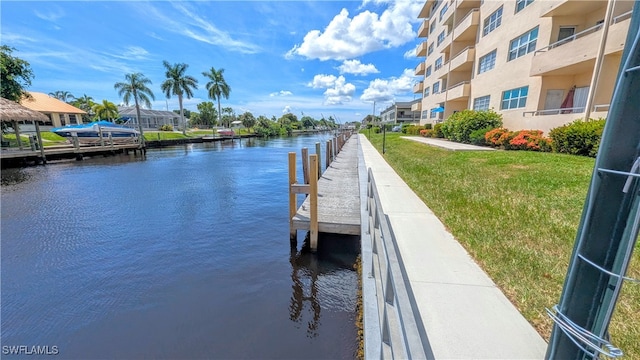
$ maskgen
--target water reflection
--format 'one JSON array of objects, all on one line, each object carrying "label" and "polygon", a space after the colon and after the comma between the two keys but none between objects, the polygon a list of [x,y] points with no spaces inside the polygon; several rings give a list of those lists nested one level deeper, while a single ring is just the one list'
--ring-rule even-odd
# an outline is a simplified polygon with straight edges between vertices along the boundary
[{"label": "water reflection", "polygon": [[[359,250],[359,237],[331,234],[320,234],[318,241],[318,253],[311,253],[309,249],[309,238],[308,233],[300,252],[294,242],[291,246],[289,259],[291,267],[292,295],[290,299],[290,320],[296,324],[297,328],[303,327],[306,322],[306,333],[308,338],[314,338],[318,336],[322,308],[330,310],[354,311],[354,304],[344,300],[350,298],[345,296],[345,291],[338,286],[341,281],[336,281],[336,277],[345,277],[345,270],[353,274],[353,269]],[[354,284],[348,284],[349,288]]]}]

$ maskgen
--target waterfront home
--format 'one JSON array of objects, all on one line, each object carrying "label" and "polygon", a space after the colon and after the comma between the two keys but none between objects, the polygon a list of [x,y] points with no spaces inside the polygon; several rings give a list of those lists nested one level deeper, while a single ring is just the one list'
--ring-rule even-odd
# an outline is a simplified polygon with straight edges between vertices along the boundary
[{"label": "waterfront home", "polygon": [[[40,122],[40,125],[45,127],[47,130],[54,127],[58,127],[75,124],[82,124],[82,115],[86,114],[86,112],[78,108],[50,96],[44,93],[36,92],[29,92],[31,98],[21,99],[20,104],[27,108],[40,112],[48,118],[48,121]],[[33,126],[33,121],[20,121],[20,124],[23,124],[22,128]]]}]

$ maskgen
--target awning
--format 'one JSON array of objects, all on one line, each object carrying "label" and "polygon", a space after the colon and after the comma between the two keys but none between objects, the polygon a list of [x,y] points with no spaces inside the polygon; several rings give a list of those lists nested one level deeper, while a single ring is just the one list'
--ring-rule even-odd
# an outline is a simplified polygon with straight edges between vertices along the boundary
[{"label": "awning", "polygon": [[432,107],[431,112],[437,113],[444,112],[445,109],[442,107],[435,107],[437,108],[433,108]]}]

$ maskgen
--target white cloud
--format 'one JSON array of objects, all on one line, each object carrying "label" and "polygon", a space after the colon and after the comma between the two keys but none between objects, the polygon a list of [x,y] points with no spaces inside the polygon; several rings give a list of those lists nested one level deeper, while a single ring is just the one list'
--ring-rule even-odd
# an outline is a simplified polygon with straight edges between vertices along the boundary
[{"label": "white cloud", "polygon": [[417,55],[417,50],[420,45],[419,43],[416,47],[413,48],[406,51],[403,55],[404,58],[407,59],[413,59],[417,58],[416,53]]},{"label": "white cloud", "polygon": [[294,94],[290,91],[280,90],[282,91],[271,93],[269,95],[270,97],[279,96],[290,96]]},{"label": "white cloud", "polygon": [[379,73],[379,70],[372,64],[363,64],[358,60],[345,60],[338,68],[341,74],[347,73],[345,74],[365,75],[375,73]]},{"label": "white cloud", "polygon": [[350,102],[356,90],[355,85],[346,82],[346,79],[342,75],[338,77],[334,75],[319,74],[314,76],[314,80],[307,85],[313,88],[322,88],[326,89],[324,93],[325,98],[324,105],[340,105],[346,102]]},{"label": "white cloud", "polygon": [[286,54],[287,59],[297,55],[312,59],[327,60],[331,59],[338,60],[344,60],[357,57],[381,49],[397,47],[415,39],[416,35],[411,24],[418,21],[417,16],[424,1],[413,0],[405,1],[391,2],[386,10],[380,15],[367,9],[350,18],[347,10],[343,8],[339,14],[334,17],[324,30],[312,30],[305,35],[302,44],[296,45]]},{"label": "white cloud", "polygon": [[158,23],[162,23],[165,29],[204,43],[223,47],[227,50],[248,54],[258,53],[261,49],[257,45],[237,39],[232,38],[229,33],[220,29],[205,19],[198,13],[189,9],[187,2],[171,2],[172,6],[177,10],[169,14],[164,14],[146,2],[141,10],[147,18],[155,17]]},{"label": "white cloud", "polygon": [[397,95],[412,91],[414,80],[415,78],[413,69],[405,69],[400,77],[393,77],[389,79],[376,79],[370,82],[369,87],[363,91],[363,93],[360,98],[363,102],[386,102],[393,101]]},{"label": "white cloud", "polygon": [[291,107],[288,105],[284,107],[282,111],[283,114],[290,113],[291,113]]},{"label": "white cloud", "polygon": [[65,14],[62,8],[58,7],[56,7],[56,9],[45,13],[37,10],[34,11],[34,14],[39,18],[43,20],[51,22],[55,22],[59,19],[65,16]]}]

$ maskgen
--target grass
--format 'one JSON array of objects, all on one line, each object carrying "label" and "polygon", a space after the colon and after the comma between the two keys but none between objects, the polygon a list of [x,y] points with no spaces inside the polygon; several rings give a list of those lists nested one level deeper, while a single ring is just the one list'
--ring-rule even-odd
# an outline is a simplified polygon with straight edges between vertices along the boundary
[{"label": "grass", "polygon": [[[545,308],[551,308],[559,300],[594,164],[593,158],[547,153],[520,151],[450,151],[399,138],[400,134],[386,134],[385,159],[431,209],[527,319],[545,339],[549,339],[552,323],[545,313]],[[612,343],[622,349],[627,359],[640,359],[640,284],[625,283],[610,328]],[[627,276],[640,279],[640,250],[637,245]],[[381,153],[382,145],[382,134],[372,134],[371,142]]]},{"label": "grass", "polygon": [[[43,147],[65,144],[67,144],[67,139],[56,134],[51,132],[41,132],[41,136],[43,141]],[[2,137],[4,141],[9,141],[11,147],[18,147],[16,136],[15,134],[3,134]],[[24,147],[28,147],[30,143],[29,142],[29,135],[21,134],[20,137],[22,143]]]}]

